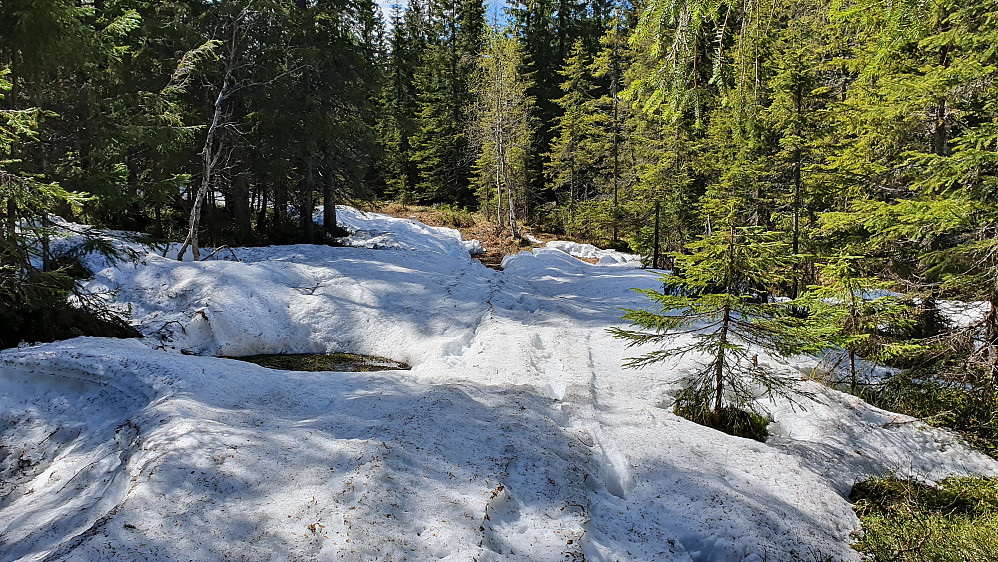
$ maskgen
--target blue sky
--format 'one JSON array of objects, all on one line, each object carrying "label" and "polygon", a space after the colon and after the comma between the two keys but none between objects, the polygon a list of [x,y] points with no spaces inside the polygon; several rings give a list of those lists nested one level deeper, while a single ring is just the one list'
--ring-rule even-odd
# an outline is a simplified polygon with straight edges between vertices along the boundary
[{"label": "blue sky", "polygon": [[[500,19],[504,19],[501,10],[502,7],[506,5],[505,0],[485,0],[489,7],[485,17],[490,22],[492,19],[493,8],[498,11],[498,16]],[[391,7],[394,4],[398,4],[403,7],[407,5],[408,0],[377,0],[386,19],[386,21],[390,13]]]}]

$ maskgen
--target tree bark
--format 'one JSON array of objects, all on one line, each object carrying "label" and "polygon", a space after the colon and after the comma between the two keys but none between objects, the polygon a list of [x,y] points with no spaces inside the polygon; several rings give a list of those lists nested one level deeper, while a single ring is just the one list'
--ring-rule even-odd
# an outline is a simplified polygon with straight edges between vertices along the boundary
[{"label": "tree bark", "polygon": [[238,173],[234,179],[232,189],[234,221],[236,225],[237,239],[238,243],[243,244],[247,242],[251,235],[250,201],[249,184],[248,179],[245,173]]},{"label": "tree bark", "polygon": [[274,194],[274,206],[272,232],[273,237],[275,241],[280,241],[285,220],[285,216],[287,209],[287,192],[283,175],[279,173],[273,186]]},{"label": "tree bark", "polygon": [[215,135],[222,121],[223,115],[223,107],[228,87],[229,74],[226,74],[215,102],[213,118],[208,130],[202,151],[203,163],[203,175],[201,184],[194,198],[189,223],[188,234],[178,254],[177,261],[182,261],[188,247],[192,249],[193,261],[200,261],[200,252],[198,246],[198,230],[201,218],[202,203],[206,198],[212,183],[212,174],[221,156],[221,150],[215,150]]},{"label": "tree bark", "polygon": [[729,233],[728,257],[726,269],[725,292],[727,299],[724,304],[718,350],[715,367],[715,389],[714,412],[719,412],[723,404],[723,390],[724,384],[723,375],[728,332],[731,321],[731,297],[733,289],[734,273],[734,259],[735,233],[733,225]]},{"label": "tree bark", "polygon": [[314,243],[313,212],[315,207],[313,198],[314,188],[314,178],[313,159],[309,156],[306,160],[305,173],[303,180],[303,186],[302,201],[300,213],[300,223],[305,242],[309,244]]},{"label": "tree bark", "polygon": [[988,313],[985,318],[985,336],[984,341],[986,356],[988,364],[987,368],[989,377],[989,383],[992,394],[998,390],[998,289],[991,293],[989,301],[990,308]]},{"label": "tree bark", "polygon": [[336,204],[334,192],[334,178],[331,170],[326,170],[324,179],[323,200],[323,226],[326,232],[334,236],[336,235],[338,230],[337,225],[336,208]]}]

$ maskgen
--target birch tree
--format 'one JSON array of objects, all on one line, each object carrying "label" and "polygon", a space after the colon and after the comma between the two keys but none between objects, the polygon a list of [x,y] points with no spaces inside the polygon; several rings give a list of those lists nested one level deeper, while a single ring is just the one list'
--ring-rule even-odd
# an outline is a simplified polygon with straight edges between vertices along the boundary
[{"label": "birch tree", "polygon": [[195,64],[209,51],[217,48],[220,52],[218,58],[221,77],[217,83],[218,91],[213,103],[211,120],[207,125],[204,143],[200,152],[202,173],[200,185],[193,199],[186,237],[176,258],[181,261],[189,246],[194,261],[200,261],[198,235],[203,205],[231,149],[224,141],[225,133],[234,130],[235,124],[230,106],[233,96],[238,92],[254,85],[248,75],[251,61],[247,54],[251,38],[250,28],[254,22],[262,19],[262,12],[253,9],[252,4],[246,4],[232,14],[223,15],[220,34],[224,39],[210,41],[189,53],[191,60],[187,66],[183,58],[173,79],[180,83],[173,86],[179,90],[185,87]]},{"label": "birch tree", "polygon": [[517,41],[491,25],[486,33],[485,45],[481,55],[472,88],[476,103],[476,119],[473,124],[474,134],[479,150],[476,166],[480,198],[483,208],[494,209],[498,228],[508,227],[514,239],[520,236],[518,222],[525,215],[527,200],[526,161],[532,138],[532,123],[530,117],[533,101],[527,93],[530,82],[519,70],[522,66],[522,51]]}]

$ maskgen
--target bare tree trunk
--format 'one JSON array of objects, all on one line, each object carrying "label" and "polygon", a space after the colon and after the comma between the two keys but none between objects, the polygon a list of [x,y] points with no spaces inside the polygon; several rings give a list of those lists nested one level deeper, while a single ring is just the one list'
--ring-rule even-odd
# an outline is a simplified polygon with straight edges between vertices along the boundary
[{"label": "bare tree trunk", "polygon": [[728,331],[732,321],[731,312],[731,295],[733,290],[735,250],[735,234],[734,227],[730,228],[729,237],[728,257],[726,271],[726,301],[723,308],[723,314],[720,333],[718,350],[714,372],[715,382],[714,413],[719,412],[722,407],[724,381],[723,377],[725,357],[725,350],[728,344]]},{"label": "bare tree trunk", "polygon": [[248,179],[244,173],[240,173],[234,178],[232,191],[233,197],[233,213],[237,232],[238,244],[246,243],[249,239],[251,234],[250,203],[250,196]]},{"label": "bare tree trunk", "polygon": [[795,151],[793,199],[792,250],[794,256],[792,288],[790,298],[795,299],[798,297],[800,288],[800,277],[798,269],[797,257],[800,252],[800,217],[802,194],[802,166],[800,149]]},{"label": "bare tree trunk", "polygon": [[495,161],[494,165],[495,169],[495,185],[497,196],[497,230],[501,231],[503,221],[502,216],[502,157],[500,119],[497,119],[495,129]]},{"label": "bare tree trunk", "polygon": [[323,226],[327,233],[331,235],[335,235],[337,231],[337,224],[336,209],[334,191],[334,178],[331,170],[327,170],[324,178],[323,201]]},{"label": "bare tree trunk", "polygon": [[300,215],[300,222],[305,242],[309,244],[314,243],[313,213],[314,209],[313,191],[314,189],[314,180],[313,159],[309,156],[306,160],[305,173],[303,180],[303,194]]},{"label": "bare tree trunk", "polygon": [[18,98],[20,94],[20,75],[21,65],[20,61],[21,57],[19,51],[15,49],[12,54],[11,67],[9,77],[9,81],[11,85],[8,96],[5,98],[8,109],[18,109]]},{"label": "bare tree trunk", "polygon": [[985,332],[984,343],[988,367],[989,383],[991,392],[998,392],[998,288],[991,295],[989,303],[990,307],[985,319]]},{"label": "bare tree trunk", "polygon": [[268,199],[266,184],[264,181],[258,188],[258,201],[259,209],[257,215],[257,223],[256,228],[257,232],[261,237],[265,237],[266,235]]},{"label": "bare tree trunk", "polygon": [[213,120],[209,127],[201,154],[203,158],[203,175],[201,184],[194,199],[189,224],[188,234],[178,254],[177,261],[182,261],[188,247],[192,249],[193,261],[200,261],[200,254],[198,246],[198,229],[200,224],[202,203],[206,198],[212,182],[212,175],[221,155],[221,150],[214,150],[214,138],[223,117],[223,107],[228,87],[229,76],[228,72],[223,80],[222,86],[215,102]]},{"label": "bare tree trunk", "polygon": [[157,200],[154,204],[154,236],[158,241],[164,238],[164,232],[162,214],[163,203]]},{"label": "bare tree trunk", "polygon": [[283,174],[279,173],[276,178],[273,188],[274,192],[273,234],[275,241],[279,241],[282,234],[282,230],[287,209],[287,191]]},{"label": "bare tree trunk", "polygon": [[17,210],[17,205],[13,198],[7,200],[7,218],[5,227],[7,235],[7,239],[12,241],[16,240]]},{"label": "bare tree trunk", "polygon": [[42,271],[49,271],[51,268],[51,262],[50,239],[49,231],[50,223],[47,212],[43,212],[41,218],[42,234],[41,238],[42,250]]}]

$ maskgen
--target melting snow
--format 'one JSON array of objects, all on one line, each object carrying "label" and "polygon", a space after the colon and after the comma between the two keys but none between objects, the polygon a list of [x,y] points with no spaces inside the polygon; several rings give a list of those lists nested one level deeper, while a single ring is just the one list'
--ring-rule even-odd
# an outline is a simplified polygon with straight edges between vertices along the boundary
[{"label": "melting snow", "polygon": [[[668,404],[689,364],[678,360],[637,371],[621,369],[622,360],[637,353],[605,331],[620,324],[620,308],[645,304],[630,288],[659,286],[657,275],[636,268],[585,264],[557,248],[544,248],[506,258],[503,272],[489,270],[467,255],[477,247],[450,230],[341,207],[337,215],[353,234],[342,249],[307,245],[234,249],[239,260],[189,263],[150,254],[140,263],[100,268],[90,289],[111,291],[146,337],[141,341],[84,338],[0,352],[0,560],[184,559],[513,560],[632,560],[729,561],[859,559],[849,546],[859,523],[843,495],[862,476],[891,470],[930,480],[954,473],[998,474],[998,465],[939,430],[932,430],[811,382],[801,383],[818,401],[768,404],[774,434],[765,444],[725,435],[672,415]],[[337,351],[385,356],[414,365],[410,372],[308,373],[278,371],[212,356]],[[790,377],[817,365],[815,357],[784,367]],[[760,361],[775,362],[759,349]]]}]

